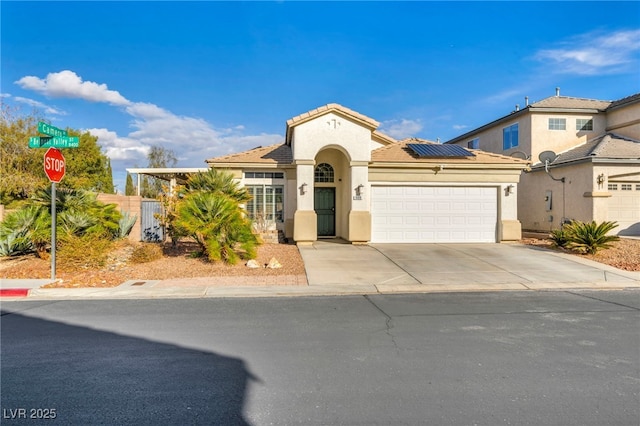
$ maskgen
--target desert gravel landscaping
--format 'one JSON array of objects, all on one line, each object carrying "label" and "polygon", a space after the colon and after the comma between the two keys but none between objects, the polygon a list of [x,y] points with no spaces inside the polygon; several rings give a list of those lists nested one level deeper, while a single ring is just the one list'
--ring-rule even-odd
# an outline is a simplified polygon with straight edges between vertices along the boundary
[{"label": "desert gravel landscaping", "polygon": [[[219,262],[212,263],[192,255],[197,247],[192,243],[180,242],[177,247],[172,247],[170,243],[164,244],[162,258],[143,263],[132,263],[131,258],[135,246],[142,243],[124,243],[111,254],[106,266],[98,269],[94,268],[65,270],[64,265],[58,264],[56,278],[60,279],[49,287],[73,288],[82,287],[113,287],[129,280],[166,280],[179,278],[228,277],[248,276],[259,277],[283,275],[288,276],[305,275],[304,265],[297,246],[290,244],[263,244],[258,249],[257,261],[260,267],[253,269],[246,267],[244,261],[232,266]],[[622,239],[612,244],[612,248],[601,251],[594,255],[582,255],[552,247],[550,241],[545,239],[527,238],[520,243],[556,250],[612,266],[627,271],[640,271],[640,239]],[[45,279],[50,277],[50,261],[29,255],[17,257],[0,258],[0,278],[16,278]],[[274,269],[264,267],[274,257],[283,267]],[[265,280],[255,280],[258,285]]]}]

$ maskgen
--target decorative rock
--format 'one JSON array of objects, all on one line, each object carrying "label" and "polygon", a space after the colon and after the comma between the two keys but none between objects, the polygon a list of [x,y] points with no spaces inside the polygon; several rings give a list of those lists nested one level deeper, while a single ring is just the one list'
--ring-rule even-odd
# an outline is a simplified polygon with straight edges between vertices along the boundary
[{"label": "decorative rock", "polygon": [[256,260],[252,259],[246,263],[246,266],[249,268],[260,268],[260,266]]},{"label": "decorative rock", "polygon": [[272,257],[269,262],[266,266],[266,268],[277,269],[277,268],[281,268],[282,266],[277,260],[275,257]]}]

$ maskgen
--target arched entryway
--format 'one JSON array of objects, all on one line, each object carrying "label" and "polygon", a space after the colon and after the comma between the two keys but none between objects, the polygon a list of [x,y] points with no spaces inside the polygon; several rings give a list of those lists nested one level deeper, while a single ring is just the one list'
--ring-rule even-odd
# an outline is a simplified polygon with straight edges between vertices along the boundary
[{"label": "arched entryway", "polygon": [[350,208],[350,200],[345,197],[345,189],[350,181],[349,162],[346,155],[339,148],[326,148],[318,153],[315,160],[314,177],[314,209],[317,219],[317,238],[336,237],[346,238],[348,232],[348,212]]}]

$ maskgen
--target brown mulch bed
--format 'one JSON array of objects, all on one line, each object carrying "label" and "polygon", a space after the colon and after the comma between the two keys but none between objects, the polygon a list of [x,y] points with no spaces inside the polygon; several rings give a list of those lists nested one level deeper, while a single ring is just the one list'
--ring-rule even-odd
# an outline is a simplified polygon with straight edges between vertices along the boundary
[{"label": "brown mulch bed", "polygon": [[[249,269],[242,260],[237,265],[229,265],[222,262],[210,262],[201,258],[194,258],[193,253],[198,250],[194,242],[181,242],[174,248],[169,243],[163,244],[163,258],[144,263],[132,263],[129,258],[135,244],[131,243],[124,244],[111,254],[109,262],[104,268],[65,269],[64,265],[57,264],[56,277],[59,281],[48,286],[62,288],[91,287],[113,287],[129,280],[163,280],[175,278],[186,278],[232,276],[305,275],[304,265],[297,246],[288,244],[264,244],[258,248],[258,255],[256,259],[260,265],[266,265],[272,257],[282,264],[282,268],[275,269],[263,268]],[[584,255],[553,247],[549,239],[525,238],[520,243],[551,249],[596,261],[629,271],[640,271],[640,239],[625,239],[612,243],[612,248],[600,251],[594,255]],[[0,278],[51,278],[51,260],[44,260],[31,255],[18,257],[0,258]]]}]

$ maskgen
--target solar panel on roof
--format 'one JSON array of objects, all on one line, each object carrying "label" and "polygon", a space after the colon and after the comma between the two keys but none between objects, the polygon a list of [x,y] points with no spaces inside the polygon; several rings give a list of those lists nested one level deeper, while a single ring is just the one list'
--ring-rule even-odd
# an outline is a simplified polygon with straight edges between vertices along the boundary
[{"label": "solar panel on roof", "polygon": [[457,145],[426,144],[408,144],[406,145],[420,157],[469,157],[476,155],[462,147]]}]

